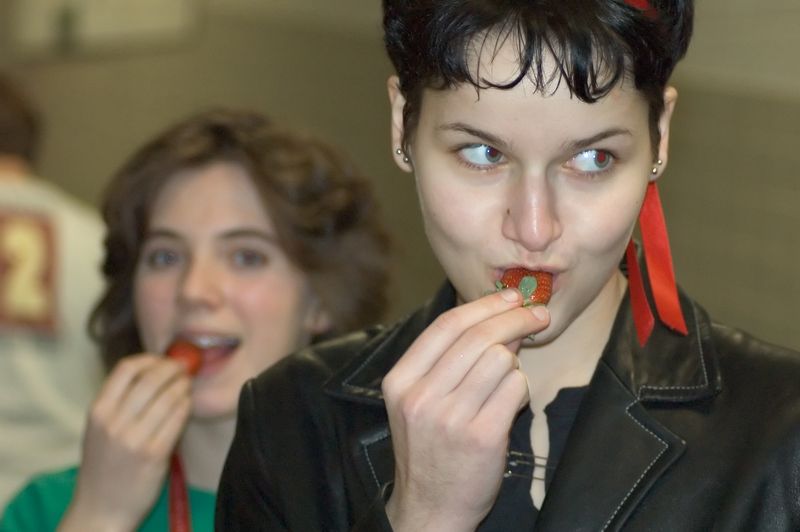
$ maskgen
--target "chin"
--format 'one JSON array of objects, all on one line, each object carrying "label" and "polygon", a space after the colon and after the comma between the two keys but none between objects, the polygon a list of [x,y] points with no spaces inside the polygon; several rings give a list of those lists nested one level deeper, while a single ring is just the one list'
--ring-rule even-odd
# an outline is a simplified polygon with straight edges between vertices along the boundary
[{"label": "chin", "polygon": [[212,396],[209,394],[195,394],[192,398],[192,410],[191,417],[196,420],[204,420],[209,421],[227,419],[225,418],[235,417],[237,408],[238,397],[221,397],[218,395]]}]

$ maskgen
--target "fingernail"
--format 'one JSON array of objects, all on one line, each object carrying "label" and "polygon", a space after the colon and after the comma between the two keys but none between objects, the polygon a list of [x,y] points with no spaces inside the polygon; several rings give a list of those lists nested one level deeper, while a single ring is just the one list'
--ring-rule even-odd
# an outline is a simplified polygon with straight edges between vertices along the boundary
[{"label": "fingernail", "polygon": [[547,309],[544,305],[535,305],[531,307],[531,311],[536,318],[542,321],[546,321],[549,317],[549,313]]},{"label": "fingernail", "polygon": [[518,291],[514,289],[505,289],[501,291],[500,290],[500,294],[505,301],[511,302],[518,301],[520,296]]}]

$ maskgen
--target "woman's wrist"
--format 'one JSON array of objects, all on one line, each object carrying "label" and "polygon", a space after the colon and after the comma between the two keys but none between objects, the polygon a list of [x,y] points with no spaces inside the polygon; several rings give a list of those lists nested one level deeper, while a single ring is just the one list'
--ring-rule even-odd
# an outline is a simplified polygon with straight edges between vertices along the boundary
[{"label": "woman's wrist", "polygon": [[473,525],[465,524],[459,520],[465,516],[445,516],[440,513],[433,514],[417,511],[404,511],[399,502],[399,498],[393,495],[389,497],[385,507],[388,520],[394,532],[439,532],[444,529],[450,532],[474,532],[477,527],[477,522]]},{"label": "woman's wrist", "polygon": [[97,508],[74,501],[68,508],[58,527],[58,532],[129,532],[135,529],[135,525],[126,524],[126,519],[119,516],[110,515]]}]

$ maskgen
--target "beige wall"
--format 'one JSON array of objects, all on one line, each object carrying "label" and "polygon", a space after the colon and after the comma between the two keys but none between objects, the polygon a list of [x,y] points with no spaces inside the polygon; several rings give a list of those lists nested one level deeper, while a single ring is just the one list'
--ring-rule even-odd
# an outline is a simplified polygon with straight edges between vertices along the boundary
[{"label": "beige wall", "polygon": [[800,260],[800,150],[800,98],[762,97],[750,94],[733,94],[697,88],[687,84],[683,88],[675,120],[670,163],[661,185],[672,242],[677,275],[682,284],[720,320],[742,327],[775,342],[800,347],[800,278],[797,265]]},{"label": "beige wall", "polygon": [[[13,69],[32,89],[51,123],[41,172],[80,196],[95,202],[107,176],[134,147],[168,122],[213,103],[250,106],[327,136],[355,156],[373,179],[398,243],[391,317],[400,316],[429,295],[442,276],[429,251],[418,218],[412,178],[399,172],[391,162],[383,81],[390,70],[380,45],[378,3],[369,7],[347,31],[324,29],[323,23],[341,15],[340,11],[311,10],[312,0],[299,2],[314,20],[293,19],[287,2],[260,3],[278,7],[253,9],[249,0],[238,0],[223,8],[223,1],[211,2],[212,16],[191,42],[162,50],[13,65]],[[773,341],[800,347],[800,329],[794,322],[800,311],[800,281],[793,270],[800,257],[797,173],[800,161],[800,75],[794,55],[800,47],[800,38],[783,31],[800,25],[800,8],[795,0],[782,0],[756,13],[745,1],[708,0],[698,3],[697,42],[675,77],[681,94],[673,132],[673,152],[662,186],[679,280],[716,316]],[[773,19],[775,32],[762,25]]]}]

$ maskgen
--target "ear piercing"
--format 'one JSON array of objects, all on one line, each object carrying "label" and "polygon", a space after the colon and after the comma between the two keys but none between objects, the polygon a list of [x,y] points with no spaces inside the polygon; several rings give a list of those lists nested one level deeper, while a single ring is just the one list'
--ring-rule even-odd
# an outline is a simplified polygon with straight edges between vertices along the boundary
[{"label": "ear piercing", "polygon": [[405,154],[401,148],[397,148],[395,151],[396,155],[401,156],[402,154],[402,159],[404,163],[408,163],[411,161],[410,160],[406,154],[405,156]]},{"label": "ear piercing", "polygon": [[651,172],[654,176],[655,175],[658,173],[658,167],[660,167],[663,163],[664,162],[660,159],[658,159],[655,165],[652,167]]}]

